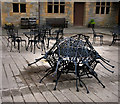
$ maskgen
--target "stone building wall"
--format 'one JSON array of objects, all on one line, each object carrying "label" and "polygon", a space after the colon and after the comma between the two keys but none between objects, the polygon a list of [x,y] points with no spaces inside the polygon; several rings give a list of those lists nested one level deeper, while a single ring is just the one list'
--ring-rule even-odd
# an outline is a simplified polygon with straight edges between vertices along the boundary
[{"label": "stone building wall", "polygon": [[47,13],[47,2],[41,2],[40,5],[40,24],[46,24],[46,18],[65,18],[68,22],[69,20],[69,25],[73,25],[73,3],[69,2],[65,2],[65,13]]},{"label": "stone building wall", "polygon": [[0,2],[0,28],[1,26],[1,0]]},{"label": "stone building wall", "polygon": [[[17,26],[20,26],[20,22],[21,18],[26,18],[33,17],[37,18],[37,24],[38,22],[38,3],[36,2],[26,2],[26,13],[13,13],[13,11],[12,2],[2,2],[2,25],[3,27],[5,23],[12,23]],[[68,20],[70,25],[73,25],[73,6],[72,8],[73,4],[72,6],[73,3],[67,2],[64,4],[66,5],[65,8],[65,13],[47,13],[47,2],[41,2],[40,5],[40,23],[41,25],[46,23],[46,18],[66,18],[66,20]]]},{"label": "stone building wall", "polygon": [[118,13],[119,7],[118,3],[112,2],[111,4],[110,13],[108,14],[97,14],[95,13],[96,7],[96,3],[94,2],[90,2],[92,3],[86,3],[87,7],[85,8],[87,8],[86,13],[86,20],[84,21],[85,23],[83,24],[87,26],[89,21],[92,19],[94,19],[96,23],[96,27],[97,26],[100,27],[98,26],[105,27],[111,27],[118,24]]},{"label": "stone building wall", "polygon": [[20,26],[20,22],[21,18],[24,18],[35,17],[35,18],[39,16],[37,16],[38,14],[37,3],[33,2],[35,3],[31,2],[27,2],[26,5],[26,13],[13,13],[13,11],[12,2],[2,2],[2,25],[3,27],[5,23],[12,23],[17,26]]},{"label": "stone building wall", "polygon": [[[87,26],[89,21],[92,19],[94,19],[96,23],[96,26],[105,26],[103,27],[107,26],[111,27],[117,24],[118,24],[118,13],[119,7],[118,3],[111,3],[111,5],[110,14],[97,14],[95,13],[96,7],[96,3],[94,2],[86,2],[85,5],[84,11],[84,15],[83,26]],[[20,26],[20,20],[22,17],[25,18],[33,17],[37,18],[37,24],[38,22],[38,3],[36,2],[25,2],[26,4],[26,13],[13,13],[12,6],[12,2],[2,2],[2,26],[4,26],[4,24],[9,22],[15,24],[16,26]],[[74,2],[65,2],[65,13],[47,13],[47,2],[41,2],[40,5],[40,24],[43,25],[41,24],[46,24],[46,18],[66,18],[67,22],[68,20],[69,26],[73,26],[74,24]]]}]

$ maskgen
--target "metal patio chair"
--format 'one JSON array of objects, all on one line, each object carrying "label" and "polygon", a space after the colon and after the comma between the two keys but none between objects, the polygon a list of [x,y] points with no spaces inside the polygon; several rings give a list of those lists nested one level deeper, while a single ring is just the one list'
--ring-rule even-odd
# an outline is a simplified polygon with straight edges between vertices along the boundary
[{"label": "metal patio chair", "polygon": [[120,41],[120,26],[114,26],[113,30],[111,31],[109,32],[111,32],[113,37],[112,42],[109,46],[113,45],[116,41]]},{"label": "metal patio chair", "polygon": [[64,35],[63,30],[63,28],[60,28],[54,31],[50,34],[49,35],[47,39],[48,39],[47,49],[48,47],[49,49],[49,44],[50,40],[54,40],[57,41],[60,37],[60,35],[62,35],[61,38],[63,38],[63,33]]},{"label": "metal patio chair", "polygon": [[42,49],[42,51],[45,50],[45,41],[44,43],[46,33],[45,32],[43,29],[39,29],[35,30],[31,30],[30,35],[34,36],[31,38],[30,37],[32,36],[28,37],[27,35],[28,39],[28,45],[26,49],[27,51],[30,44],[31,51],[32,53],[32,49],[34,54],[35,54],[36,46],[38,49]]},{"label": "metal patio chair", "polygon": [[94,29],[95,28],[92,28],[93,34],[93,43],[94,45],[97,37],[100,38],[100,45],[104,44],[103,43],[103,35],[97,35],[97,34]]},{"label": "metal patio chair", "polygon": [[[25,42],[25,49],[26,47],[26,40],[25,39],[21,39],[23,38],[19,36],[18,33],[18,29],[14,29],[16,28],[12,29],[14,28],[10,29],[7,31],[8,37],[8,45],[6,46],[9,46],[9,41],[11,41],[11,48],[10,51],[12,51],[13,44],[12,43],[14,43],[14,48],[16,48],[16,41],[18,45],[17,47],[20,54],[20,46],[23,46],[22,45],[22,41],[23,42]],[[20,42],[21,44],[21,45],[20,45]]]}]

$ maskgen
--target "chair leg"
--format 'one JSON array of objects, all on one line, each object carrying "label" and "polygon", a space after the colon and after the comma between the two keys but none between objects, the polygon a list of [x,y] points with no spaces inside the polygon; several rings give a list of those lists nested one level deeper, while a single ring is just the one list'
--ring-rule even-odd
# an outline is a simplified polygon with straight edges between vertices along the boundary
[{"label": "chair leg", "polygon": [[37,42],[34,42],[34,52],[33,52],[35,55],[36,43]]},{"label": "chair leg", "polygon": [[103,37],[100,37],[100,45],[104,44],[103,43]]},{"label": "chair leg", "polygon": [[14,48],[16,48],[16,43],[15,45],[16,38],[14,41]]},{"label": "chair leg", "polygon": [[31,53],[33,48],[32,44],[32,40],[31,43],[31,47],[30,45],[31,49]]},{"label": "chair leg", "polygon": [[10,40],[9,36],[8,38],[7,41],[8,39],[7,48],[9,45],[9,38]]},{"label": "chair leg", "polygon": [[11,42],[11,46],[10,53],[12,50],[12,39]]},{"label": "chair leg", "polygon": [[115,40],[113,39],[111,44],[108,46],[112,46],[115,42]]},{"label": "chair leg", "polygon": [[26,47],[26,51],[28,51],[28,48],[30,44],[30,41],[28,41],[28,45]]},{"label": "chair leg", "polygon": [[20,54],[20,40],[18,40],[18,50]]},{"label": "chair leg", "polygon": [[49,43],[50,39],[48,39],[47,49],[48,47],[49,49]]},{"label": "chair leg", "polygon": [[26,47],[26,40],[24,41],[25,43],[25,49]]},{"label": "chair leg", "polygon": [[96,38],[97,37],[93,37],[93,44],[95,44]]},{"label": "chair leg", "polygon": [[23,47],[22,42],[21,40],[21,47]]},{"label": "chair leg", "polygon": [[102,45],[103,43],[103,36],[102,38]]}]

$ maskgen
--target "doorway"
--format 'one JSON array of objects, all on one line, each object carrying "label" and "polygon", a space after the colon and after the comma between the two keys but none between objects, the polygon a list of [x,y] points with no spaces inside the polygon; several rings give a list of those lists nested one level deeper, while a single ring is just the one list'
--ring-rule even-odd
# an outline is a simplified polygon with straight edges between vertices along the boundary
[{"label": "doorway", "polygon": [[74,5],[74,25],[77,26],[83,26],[84,14],[84,4],[86,3],[80,2],[75,2]]}]

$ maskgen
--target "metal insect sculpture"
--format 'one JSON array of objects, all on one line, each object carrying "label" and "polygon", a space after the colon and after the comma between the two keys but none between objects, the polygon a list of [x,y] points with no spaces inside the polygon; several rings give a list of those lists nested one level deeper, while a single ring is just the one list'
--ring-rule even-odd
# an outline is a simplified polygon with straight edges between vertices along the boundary
[{"label": "metal insect sculpture", "polygon": [[105,64],[106,64],[113,68],[115,67],[111,65],[110,65],[108,60],[107,60],[101,56],[99,54],[93,47],[89,40],[89,37],[82,34],[78,34],[76,35],[68,38],[62,39],[58,39],[51,49],[47,52],[45,54],[43,57],[36,59],[36,61],[32,63],[28,64],[29,66],[41,60],[42,59],[46,59],[46,60],[49,64],[52,67],[46,70],[46,72],[47,72],[44,77],[40,80],[40,84],[44,78],[51,74],[56,75],[57,75],[57,77],[55,81],[55,85],[54,90],[56,90],[56,87],[59,79],[61,75],[61,74],[66,73],[66,74],[70,73],[74,73],[76,78],[76,85],[77,91],[79,91],[78,86],[78,80],[81,87],[84,85],[87,91],[88,94],[89,92],[89,91],[85,84],[81,79],[81,77],[86,75],[89,77],[94,76],[103,87],[104,89],[105,87],[99,79],[96,72],[95,73],[95,68],[99,62],[106,70],[107,70],[113,73],[114,71],[109,70],[106,66],[101,63],[102,60]]}]

